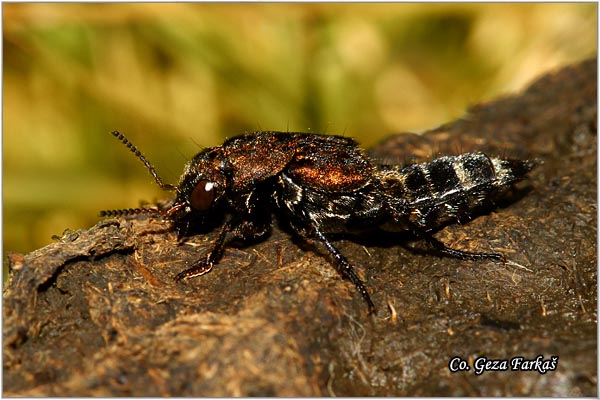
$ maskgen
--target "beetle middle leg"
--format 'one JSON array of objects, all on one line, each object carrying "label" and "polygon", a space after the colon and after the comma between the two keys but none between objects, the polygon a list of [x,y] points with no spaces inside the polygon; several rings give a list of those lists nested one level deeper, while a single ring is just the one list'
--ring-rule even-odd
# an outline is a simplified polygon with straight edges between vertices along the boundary
[{"label": "beetle middle leg", "polygon": [[335,259],[338,272],[345,278],[350,280],[355,286],[361,294],[368,306],[369,314],[375,314],[376,310],[374,305],[366,288],[360,278],[356,274],[351,264],[347,260],[333,245],[318,228],[314,227],[314,235],[320,242],[324,244],[328,251],[332,254]]}]

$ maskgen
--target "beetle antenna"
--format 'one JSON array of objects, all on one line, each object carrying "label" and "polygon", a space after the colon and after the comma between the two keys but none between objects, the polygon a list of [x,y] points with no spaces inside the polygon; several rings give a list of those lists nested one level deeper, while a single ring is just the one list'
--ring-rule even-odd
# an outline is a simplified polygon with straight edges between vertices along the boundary
[{"label": "beetle antenna", "polygon": [[124,208],[117,210],[104,210],[100,211],[100,217],[121,217],[127,215],[146,214],[150,214],[166,216],[167,212],[163,210],[159,210],[155,208],[147,208],[142,207],[138,208]]},{"label": "beetle antenna", "polygon": [[152,214],[165,215],[165,212],[161,210],[152,208],[130,208],[128,209],[124,209],[104,210],[99,212],[99,217],[111,217],[131,215],[140,214]]},{"label": "beetle antenna", "polygon": [[174,185],[164,183],[157,173],[155,169],[139,150],[123,135],[117,131],[113,131],[112,134],[114,136],[124,144],[125,144],[132,153],[141,161],[151,174],[155,180],[158,185],[164,190],[169,191],[173,191],[177,189]]}]

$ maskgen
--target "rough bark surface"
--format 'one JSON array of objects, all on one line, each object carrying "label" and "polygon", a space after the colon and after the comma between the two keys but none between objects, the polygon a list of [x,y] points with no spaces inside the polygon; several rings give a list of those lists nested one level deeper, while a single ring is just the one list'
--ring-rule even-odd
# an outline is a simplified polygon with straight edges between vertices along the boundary
[{"label": "rough bark surface", "polygon": [[[436,237],[454,248],[500,252],[508,256],[509,264],[463,261],[438,256],[419,241],[393,242],[377,237],[362,241],[342,240],[336,243],[364,279],[378,308],[377,316],[368,316],[362,299],[351,284],[341,279],[322,252],[276,228],[268,240],[244,248],[228,248],[220,264],[205,276],[177,284],[172,277],[205,252],[216,233],[196,236],[180,246],[166,223],[148,216],[108,219],[86,231],[69,232],[56,243],[26,255],[8,254],[11,273],[3,294],[3,387],[5,396],[325,396],[330,395],[405,396],[597,396],[597,271],[596,267],[597,113],[596,59],[542,77],[522,94],[473,107],[464,118],[422,135],[395,135],[374,147],[369,154],[388,161],[425,160],[439,154],[453,154],[473,150],[519,158],[537,158],[544,163],[532,171],[529,190],[465,225],[451,225],[437,232]],[[489,371],[477,376],[473,371],[450,373],[448,363],[455,355],[471,363],[479,357],[507,361],[516,356],[533,358],[559,356],[557,368],[544,374],[534,371]]]}]

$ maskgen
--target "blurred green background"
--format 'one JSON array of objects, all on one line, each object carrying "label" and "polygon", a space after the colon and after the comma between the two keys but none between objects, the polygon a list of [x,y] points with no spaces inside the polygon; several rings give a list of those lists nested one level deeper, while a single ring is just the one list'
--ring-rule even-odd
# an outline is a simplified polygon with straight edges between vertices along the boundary
[{"label": "blurred green background", "polygon": [[165,198],[142,164],[108,133],[118,129],[142,150],[166,181],[176,183],[185,162],[203,146],[215,146],[226,137],[253,130],[283,130],[334,133],[357,137],[366,147],[395,132],[426,130],[461,116],[469,105],[519,90],[540,74],[597,54],[597,5],[593,3],[511,4],[133,4],[103,4],[3,3],[3,251],[28,252],[52,242],[51,236],[69,229],[88,228],[98,221],[98,210],[139,206],[140,201]]}]

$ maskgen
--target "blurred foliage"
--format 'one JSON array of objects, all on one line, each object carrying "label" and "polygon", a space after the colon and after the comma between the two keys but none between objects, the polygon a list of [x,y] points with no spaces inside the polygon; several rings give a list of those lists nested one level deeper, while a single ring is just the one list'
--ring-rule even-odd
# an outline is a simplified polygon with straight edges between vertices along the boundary
[{"label": "blurred foliage", "polygon": [[176,182],[184,164],[200,147],[217,145],[227,136],[260,129],[337,133],[355,137],[367,146],[390,134],[402,131],[422,131],[463,115],[468,105],[521,89],[535,77],[551,69],[595,55],[597,44],[597,5],[592,3],[554,4],[315,4],[3,3],[3,117],[4,250],[27,252],[51,242],[51,236],[69,229],[87,228],[98,221],[98,210],[139,206],[139,201],[164,197],[140,162],[107,133],[118,128],[145,153],[166,181]]}]

